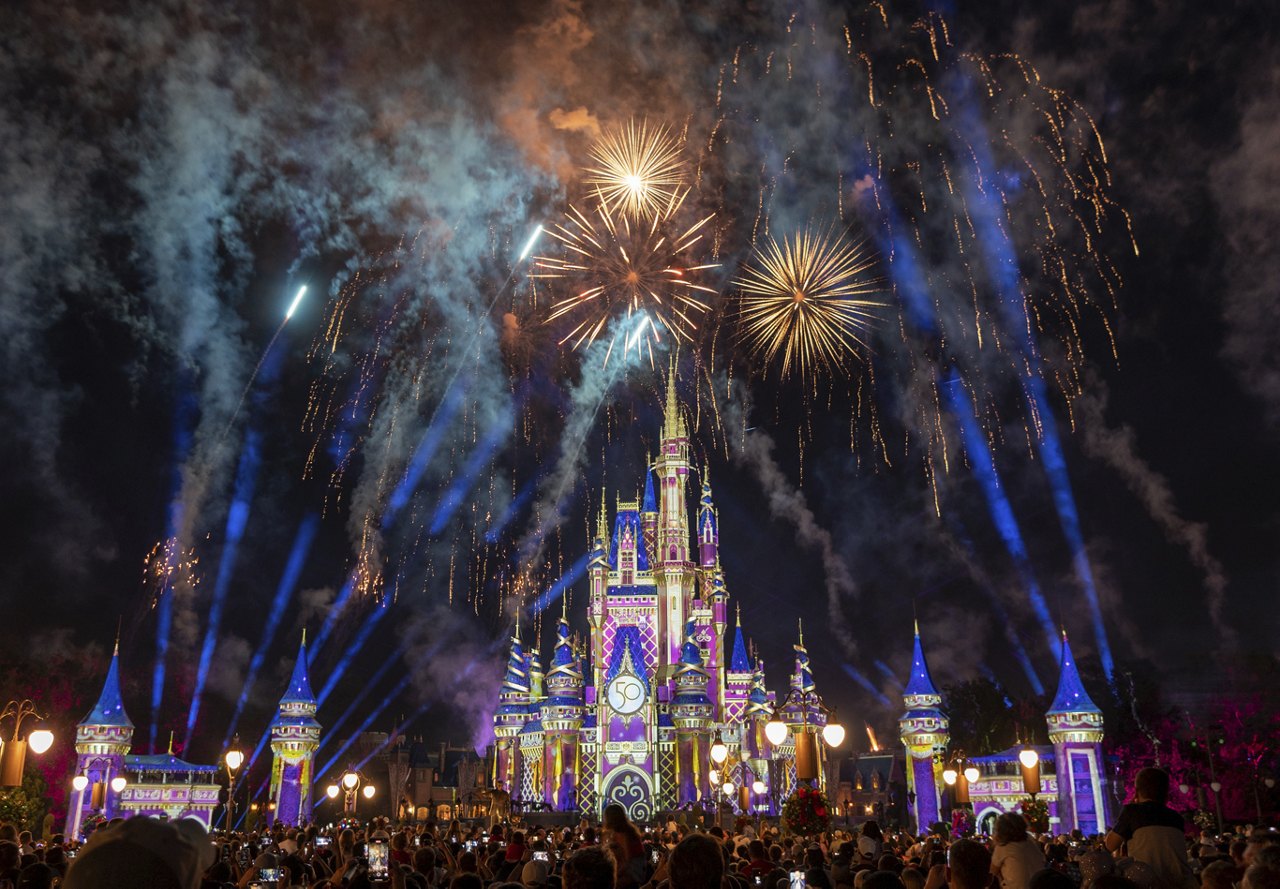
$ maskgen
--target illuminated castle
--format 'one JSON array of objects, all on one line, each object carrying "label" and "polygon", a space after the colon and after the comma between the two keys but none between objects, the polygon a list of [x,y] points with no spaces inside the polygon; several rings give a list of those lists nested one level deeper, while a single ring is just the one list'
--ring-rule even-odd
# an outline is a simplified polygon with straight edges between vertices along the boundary
[{"label": "illuminated castle", "polygon": [[[798,641],[791,685],[798,695],[777,715],[790,729],[777,747],[766,741],[764,727],[774,716],[776,697],[766,690],[763,664],[748,652],[739,621],[727,641],[729,596],[720,562],[717,514],[705,467],[695,523],[690,522],[687,486],[693,469],[687,428],[676,398],[674,371],[668,378],[659,457],[645,474],[642,501],[619,501],[610,532],[603,502],[588,567],[587,640],[581,647],[572,635],[566,613],[559,618],[550,670],[545,674],[537,647],[526,648],[517,623],[495,716],[494,785],[509,791],[514,802],[561,811],[598,812],[609,803],[621,803],[632,820],[647,821],[658,811],[727,801],[736,811],[774,811],[796,784],[795,749],[822,780],[821,747],[815,738],[827,721],[816,703],[803,636]],[[717,764],[710,751],[718,742],[724,746],[724,762]]]},{"label": "illuminated castle", "polygon": [[[967,759],[964,764],[977,770],[976,780],[956,779],[965,783],[979,831],[990,834],[1000,813],[1018,810],[1032,786],[1046,800],[1051,833],[1062,834],[1078,828],[1088,837],[1110,826],[1110,796],[1102,749],[1104,735],[1102,714],[1084,688],[1064,632],[1059,684],[1046,718],[1050,746],[1016,748]],[[905,711],[899,721],[901,739],[906,750],[907,782],[911,816],[921,832],[943,818],[944,794],[951,793],[942,781],[945,763],[950,765],[948,720],[942,709],[942,699],[930,677],[917,625],[915,635],[911,676],[904,692]],[[1034,750],[1025,769],[1019,758]]]},{"label": "illuminated castle", "polygon": [[298,827],[311,821],[314,756],[320,741],[321,726],[316,720],[317,703],[311,688],[307,668],[306,640],[304,631],[293,672],[285,693],[279,703],[278,714],[270,726],[273,758],[270,798],[275,804],[273,821]]}]

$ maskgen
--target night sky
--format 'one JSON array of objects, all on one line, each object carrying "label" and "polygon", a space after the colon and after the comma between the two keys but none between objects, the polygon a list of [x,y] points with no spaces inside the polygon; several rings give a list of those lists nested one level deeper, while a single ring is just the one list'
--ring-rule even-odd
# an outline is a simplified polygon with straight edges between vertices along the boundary
[{"label": "night sky", "polygon": [[[1116,2],[846,6],[821,3],[368,2],[358,3],[19,3],[0,30],[0,295],[4,382],[0,395],[0,584],[6,603],[0,647],[17,676],[75,667],[94,694],[119,619],[127,706],[140,738],[187,735],[192,696],[203,685],[189,756],[212,759],[240,702],[239,732],[256,740],[284,684],[302,628],[327,638],[312,667],[317,692],[342,668],[319,720],[386,730],[409,716],[414,734],[480,740],[500,675],[514,592],[533,602],[584,555],[604,480],[612,498],[634,496],[658,431],[670,338],[649,358],[602,358],[606,346],[556,345],[576,324],[545,320],[564,283],[531,279],[517,256],[532,230],[592,201],[583,179],[594,140],[633,119],[666,126],[683,144],[689,221],[715,213],[699,251],[715,296],[679,355],[680,385],[715,492],[727,586],[779,689],[801,617],[820,690],[851,722],[889,728],[909,661],[913,608],[939,685],[990,676],[1021,697],[1057,681],[1051,627],[1065,626],[1086,675],[1102,675],[1102,652],[1083,576],[1091,578],[1114,664],[1159,671],[1169,695],[1193,703],[1216,689],[1250,687],[1280,656],[1280,474],[1273,465],[1280,422],[1280,258],[1271,241],[1280,224],[1280,58],[1276,20],[1257,5]],[[746,352],[737,334],[734,282],[756,243],[806,228],[841,233],[875,255],[881,307],[864,352],[806,380]],[[143,561],[164,539],[196,557],[198,583],[147,581]],[[159,621],[172,619],[158,719],[152,714]],[[570,615],[582,633],[585,581],[569,585]],[[283,328],[285,308],[304,283],[309,293]],[[351,576],[356,592],[327,623]],[[293,555],[297,582],[276,593]],[[558,251],[545,235],[533,254]]]}]

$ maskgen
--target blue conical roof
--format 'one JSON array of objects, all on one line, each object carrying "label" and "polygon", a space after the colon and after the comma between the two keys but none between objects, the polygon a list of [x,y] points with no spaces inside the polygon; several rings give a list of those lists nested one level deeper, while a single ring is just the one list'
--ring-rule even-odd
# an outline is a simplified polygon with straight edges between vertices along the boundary
[{"label": "blue conical roof", "polygon": [[529,691],[529,684],[525,658],[517,624],[516,630],[511,640],[511,646],[507,669],[503,682],[503,691],[522,693]]},{"label": "blue conical roof", "polygon": [[315,704],[315,698],[309,681],[305,635],[304,631],[293,671],[286,691],[280,702],[281,704],[294,703]]},{"label": "blue conical roof", "polygon": [[938,696],[938,693],[932,681],[922,647],[919,631],[918,623],[915,628],[913,656],[911,675],[904,692],[904,696]]},{"label": "blue conical roof", "polygon": [[681,649],[680,663],[686,666],[701,667],[703,662],[700,647],[694,638],[695,628],[693,620],[686,623],[685,634],[685,639]]},{"label": "blue conical roof", "polygon": [[124,710],[119,684],[118,657],[118,643],[116,643],[104,685],[98,701],[80,725],[125,727],[133,728],[133,724]]},{"label": "blue conical roof", "polygon": [[1065,713],[1101,713],[1099,709],[1089,696],[1082,683],[1065,632],[1063,638],[1061,667],[1058,688],[1047,715]]},{"label": "blue conical roof", "polygon": [[641,511],[645,513],[656,513],[658,510],[653,484],[653,473],[651,469],[647,469],[645,473],[645,484],[643,497]]},{"label": "blue conical roof", "polygon": [[731,655],[730,672],[742,673],[751,672],[752,666],[743,636],[739,613],[739,620],[735,628],[735,632]]}]

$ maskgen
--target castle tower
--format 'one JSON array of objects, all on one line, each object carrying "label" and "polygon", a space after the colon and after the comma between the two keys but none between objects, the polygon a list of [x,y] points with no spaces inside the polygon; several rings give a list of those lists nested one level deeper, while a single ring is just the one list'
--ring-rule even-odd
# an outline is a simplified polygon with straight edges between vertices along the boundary
[{"label": "castle tower", "polygon": [[797,783],[800,775],[800,765],[806,757],[812,757],[820,790],[825,786],[824,745],[820,739],[820,733],[826,722],[826,716],[816,704],[816,687],[811,672],[809,656],[803,640],[802,624],[798,629],[798,642],[794,645],[795,661],[790,683],[792,698],[782,709],[782,720],[790,727],[791,733],[790,741],[793,746],[797,765]]},{"label": "castle tower", "polygon": [[690,569],[690,539],[686,495],[686,484],[690,471],[688,431],[676,397],[676,380],[675,365],[672,361],[668,375],[660,451],[654,470],[657,477],[659,514],[656,550],[653,561],[663,593],[660,609],[660,627],[662,635],[664,660],[670,662],[678,660],[692,592],[691,588],[693,575]]},{"label": "castle tower", "polygon": [[905,711],[899,721],[901,739],[907,751],[908,792],[915,795],[912,811],[919,832],[925,831],[941,817],[941,764],[939,756],[949,744],[949,721],[941,709],[942,699],[933,684],[924,655],[917,622],[915,626],[912,672],[904,692]]},{"label": "castle tower", "polygon": [[659,511],[654,486],[653,462],[646,467],[644,489],[640,513],[642,534],[647,553],[655,552],[657,545],[657,532],[659,521]]},{"label": "castle tower", "polygon": [[276,802],[274,820],[294,827],[311,821],[314,756],[319,744],[321,727],[315,718],[317,704],[309,682],[305,636],[304,630],[292,676],[287,689],[280,701],[278,714],[271,726],[271,746],[273,758],[270,798]]},{"label": "castle tower", "polygon": [[714,707],[707,693],[710,675],[703,665],[701,649],[696,640],[694,623],[690,621],[686,627],[684,640],[674,678],[675,693],[672,699],[670,711],[677,734],[676,756],[677,804],[695,802],[711,793],[707,772],[714,712]]},{"label": "castle tower", "polygon": [[1102,757],[1104,731],[1102,714],[1083,687],[1064,631],[1059,684],[1052,704],[1046,715],[1049,738],[1054,748],[1057,796],[1058,833],[1067,833],[1076,828],[1088,835],[1098,833],[1110,824],[1106,773]]},{"label": "castle tower", "polygon": [[709,468],[703,467],[703,482],[699,507],[698,521],[699,563],[703,569],[712,570],[718,565],[718,517],[713,503],[709,477]]},{"label": "castle tower", "polygon": [[736,622],[729,662],[726,673],[726,685],[723,711],[720,719],[727,723],[737,723],[743,719],[747,706],[748,699],[753,687],[753,665],[747,649],[742,629],[740,606],[736,613]]},{"label": "castle tower", "polygon": [[504,789],[516,796],[519,789],[518,736],[528,717],[530,687],[525,667],[526,663],[519,631],[519,619],[518,614],[512,638],[508,664],[499,695],[499,705],[494,716],[495,752],[493,783],[495,787]]},{"label": "castle tower", "polygon": [[68,839],[79,836],[85,818],[96,813],[109,819],[117,814],[118,796],[110,787],[111,780],[124,774],[124,757],[130,750],[134,726],[124,709],[120,690],[118,668],[119,646],[117,640],[102,691],[94,707],[77,726],[75,745],[77,758],[75,775],[86,777],[88,783],[83,791],[72,791],[65,830]]},{"label": "castle tower", "polygon": [[542,705],[541,718],[544,734],[544,799],[551,801],[554,809],[563,812],[576,811],[578,807],[578,786],[581,769],[581,757],[578,741],[584,718],[584,679],[572,641],[567,617],[563,612],[557,626],[557,637],[551,669],[546,680],[548,694]]}]

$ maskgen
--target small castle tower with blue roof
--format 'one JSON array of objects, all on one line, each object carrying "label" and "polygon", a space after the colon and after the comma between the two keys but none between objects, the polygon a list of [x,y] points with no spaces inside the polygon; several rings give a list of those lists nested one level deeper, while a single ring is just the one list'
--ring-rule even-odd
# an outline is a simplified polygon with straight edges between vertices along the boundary
[{"label": "small castle tower with blue roof", "polygon": [[119,643],[117,639],[103,688],[95,705],[76,728],[75,750],[77,754],[76,775],[84,776],[88,782],[84,790],[73,792],[68,810],[66,833],[68,838],[79,836],[85,817],[97,813],[108,819],[118,814],[119,795],[111,789],[111,780],[124,775],[126,754],[130,752],[134,726],[124,709],[119,682]]},{"label": "small castle tower with blue roof", "polygon": [[1049,738],[1053,746],[1058,795],[1057,814],[1059,821],[1057,831],[1062,834],[1078,827],[1086,836],[1098,833],[1111,823],[1109,810],[1106,772],[1102,756],[1104,729],[1102,712],[1089,696],[1081,681],[1069,643],[1064,631],[1059,684],[1052,704],[1046,715]]},{"label": "small castle tower with blue roof", "polygon": [[554,810],[566,812],[576,811],[581,762],[578,740],[584,717],[584,679],[580,661],[573,645],[567,614],[562,612],[556,631],[557,637],[551,669],[546,678],[547,696],[542,703],[541,713],[546,757],[543,794],[550,800]]},{"label": "small castle tower with blue roof", "polygon": [[305,630],[304,630],[293,671],[287,688],[279,703],[278,714],[271,724],[271,746],[273,757],[270,797],[275,803],[274,821],[293,826],[304,824],[311,820],[313,800],[314,757],[320,741],[321,725],[316,721],[317,703],[309,682]]},{"label": "small castle tower with blue roof", "polygon": [[507,667],[499,694],[499,705],[494,717],[494,730],[496,741],[495,769],[494,782],[496,787],[512,792],[517,789],[519,771],[517,767],[518,753],[518,737],[529,715],[529,697],[530,687],[526,667],[526,661],[520,636],[518,612],[513,634]]},{"label": "small castle tower with blue roof", "polygon": [[941,763],[938,755],[945,750],[949,741],[949,721],[941,708],[942,700],[932,681],[925,658],[917,622],[915,626],[911,675],[904,691],[905,711],[899,721],[901,739],[907,753],[906,764],[909,798],[913,799],[912,812],[919,832],[925,831],[941,817]]}]

